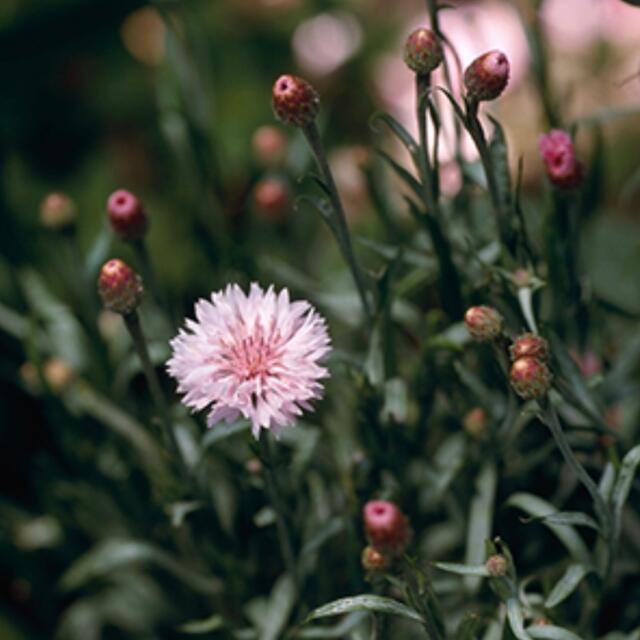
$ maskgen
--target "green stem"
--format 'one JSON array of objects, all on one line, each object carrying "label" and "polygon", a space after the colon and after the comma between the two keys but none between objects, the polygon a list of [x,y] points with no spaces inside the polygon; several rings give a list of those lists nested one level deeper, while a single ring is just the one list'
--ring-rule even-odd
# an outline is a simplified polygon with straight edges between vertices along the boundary
[{"label": "green stem", "polygon": [[259,439],[260,454],[265,470],[265,479],[267,495],[276,516],[276,522],[279,544],[286,570],[293,580],[298,594],[300,593],[301,585],[289,529],[286,522],[285,509],[278,488],[274,469],[273,454],[268,431],[262,428]]},{"label": "green stem", "polygon": [[550,430],[566,462],[589,493],[593,501],[595,510],[601,523],[603,536],[608,542],[611,538],[611,524],[609,511],[602,496],[599,491],[597,486],[591,477],[575,456],[561,427],[557,413],[555,409],[547,398],[542,403],[543,412],[542,416],[543,420]]},{"label": "green stem", "polygon": [[322,178],[328,190],[328,194],[334,211],[335,232],[344,257],[351,271],[362,305],[365,316],[369,324],[373,322],[373,317],[362,272],[356,259],[344,211],[336,185],[328,163],[316,124],[313,122],[302,129],[314,156]]},{"label": "green stem", "polygon": [[515,249],[513,235],[510,230],[509,219],[509,211],[506,210],[499,191],[490,151],[484,131],[477,115],[478,103],[467,100],[466,123],[466,128],[472,139],[478,151],[486,178],[489,194],[495,213],[499,232],[502,242],[507,248],[512,255]]},{"label": "green stem", "polygon": [[124,321],[132,339],[135,350],[140,360],[151,394],[156,411],[163,427],[164,435],[167,445],[171,447],[182,465],[182,458],[173,427],[169,408],[154,367],[149,356],[146,339],[143,332],[137,312],[135,310],[123,316]]},{"label": "green stem", "polygon": [[459,276],[453,260],[451,246],[442,229],[441,221],[442,217],[438,196],[437,177],[433,170],[429,155],[427,114],[430,103],[429,93],[430,89],[430,79],[429,75],[416,74],[416,114],[419,130],[419,146],[417,168],[421,176],[424,203],[427,209],[427,214],[419,217],[430,235],[440,268],[440,295],[442,304],[447,314],[454,318],[461,318],[464,312]]}]

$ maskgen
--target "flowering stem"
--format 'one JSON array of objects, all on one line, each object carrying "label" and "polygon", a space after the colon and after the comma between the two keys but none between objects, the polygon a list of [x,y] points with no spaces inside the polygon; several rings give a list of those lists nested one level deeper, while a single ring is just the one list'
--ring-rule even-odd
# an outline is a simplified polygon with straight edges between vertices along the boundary
[{"label": "flowering stem", "polygon": [[143,332],[137,312],[135,310],[123,316],[124,321],[131,337],[149,387],[156,411],[162,423],[166,442],[173,450],[178,460],[182,461],[179,448],[171,420],[169,408],[167,403],[154,367],[149,356],[146,339]]},{"label": "flowering stem", "polygon": [[281,552],[287,572],[291,577],[296,587],[296,591],[300,593],[301,586],[290,534],[286,521],[284,506],[278,488],[274,471],[273,453],[267,429],[262,429],[259,436],[260,455],[265,471],[265,478],[267,494],[272,507],[275,512],[278,537]]},{"label": "flowering stem", "polygon": [[429,155],[427,113],[430,102],[430,74],[416,74],[416,117],[418,122],[419,132],[418,170],[421,174],[423,190],[423,197],[424,203],[427,208],[427,215],[420,215],[419,219],[423,224],[430,235],[434,250],[437,256],[440,269],[440,295],[444,309],[453,318],[461,318],[464,310],[458,273],[452,258],[451,246],[442,229],[441,221],[442,215],[438,199],[437,176],[433,170]]},{"label": "flowering stem", "polygon": [[328,164],[316,123],[312,122],[306,126],[302,130],[310,146],[326,188],[335,215],[334,219],[335,227],[332,227],[343,255],[352,273],[362,305],[365,316],[369,324],[373,322],[373,317],[362,272],[356,259],[344,211],[332,173]]},{"label": "flowering stem", "polygon": [[499,231],[502,242],[513,255],[514,249],[514,239],[509,227],[509,213],[506,209],[502,200],[495,175],[491,154],[484,131],[477,114],[478,105],[476,101],[467,100],[467,106],[465,122],[467,130],[477,148],[487,181],[487,185],[490,197],[496,216]]}]

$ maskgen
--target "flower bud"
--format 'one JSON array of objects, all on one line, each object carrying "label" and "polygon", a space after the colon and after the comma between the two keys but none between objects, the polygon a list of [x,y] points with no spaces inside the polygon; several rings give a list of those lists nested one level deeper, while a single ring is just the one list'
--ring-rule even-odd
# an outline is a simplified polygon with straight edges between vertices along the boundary
[{"label": "flower bud", "polygon": [[503,555],[495,554],[489,557],[486,562],[485,565],[490,577],[496,578],[505,576],[507,574],[508,566],[508,561]]},{"label": "flower bud", "polygon": [[51,390],[55,393],[60,393],[69,387],[75,376],[74,371],[67,362],[59,358],[53,358],[46,361],[43,366],[43,374],[45,379]]},{"label": "flower bud", "polygon": [[371,546],[367,546],[363,550],[361,557],[362,566],[367,572],[374,573],[383,571],[390,565],[390,558]]},{"label": "flower bud", "polygon": [[51,229],[61,229],[73,223],[76,217],[76,206],[72,199],[66,194],[59,192],[52,192],[45,197],[41,203],[40,208],[40,221],[42,225]]},{"label": "flower bud", "polygon": [[583,178],[582,164],[576,159],[574,146],[569,134],[562,130],[554,129],[539,138],[539,150],[545,165],[547,175],[552,184],[557,188],[563,190],[570,190],[579,186]]},{"label": "flower bud", "polygon": [[118,259],[111,259],[102,266],[98,280],[98,292],[105,308],[122,315],[127,315],[136,309],[140,302],[143,293],[142,280],[126,263]]},{"label": "flower bud", "polygon": [[463,426],[465,431],[472,437],[476,439],[482,438],[486,433],[488,424],[487,415],[484,409],[480,407],[475,407],[465,414],[463,421]]},{"label": "flower bud", "polygon": [[289,191],[284,183],[278,179],[270,178],[264,178],[256,184],[254,191],[253,198],[256,212],[272,220],[282,219],[291,208],[291,200]]},{"label": "flower bud", "polygon": [[511,367],[510,380],[512,386],[516,393],[524,399],[535,399],[540,398],[546,395],[551,387],[552,375],[549,369],[545,363],[533,357],[522,357],[515,361]]},{"label": "flower bud", "polygon": [[411,70],[418,74],[428,74],[440,65],[443,59],[443,51],[442,46],[438,38],[434,32],[425,28],[418,28],[410,34],[406,42],[404,52],[404,61]]},{"label": "flower bud", "polygon": [[496,339],[501,335],[504,322],[502,315],[494,308],[482,305],[471,307],[467,310],[464,318],[466,326],[473,340],[481,342],[488,342]]},{"label": "flower bud", "polygon": [[396,505],[388,501],[374,500],[366,503],[363,510],[365,532],[371,546],[381,553],[396,556],[402,554],[411,539],[411,531],[408,520]]},{"label": "flower bud", "polygon": [[300,127],[305,127],[313,122],[319,110],[319,96],[313,87],[303,79],[290,75],[282,75],[274,82],[272,93],[272,104],[275,115],[283,123]]},{"label": "flower bud", "polygon": [[107,212],[110,224],[113,230],[118,237],[125,241],[135,241],[141,239],[146,232],[148,224],[147,217],[141,202],[135,195],[124,189],[120,189],[112,193],[109,197],[107,203]]},{"label": "flower bud", "polygon": [[545,361],[549,358],[549,345],[547,340],[540,336],[532,333],[526,333],[517,337],[509,349],[510,357],[513,362],[523,357],[530,357]]},{"label": "flower bud", "polygon": [[534,620],[533,623],[534,626],[543,626],[552,625],[552,623],[549,619],[544,617],[541,617]]},{"label": "flower bud", "polygon": [[505,54],[497,50],[492,50],[476,58],[467,68],[464,73],[464,82],[469,100],[477,102],[494,100],[503,92],[508,82],[510,69],[509,62]]},{"label": "flower bud", "polygon": [[286,158],[288,142],[284,133],[278,128],[274,126],[262,126],[255,130],[252,139],[252,150],[255,161],[261,166],[267,168],[275,168],[281,166]]}]

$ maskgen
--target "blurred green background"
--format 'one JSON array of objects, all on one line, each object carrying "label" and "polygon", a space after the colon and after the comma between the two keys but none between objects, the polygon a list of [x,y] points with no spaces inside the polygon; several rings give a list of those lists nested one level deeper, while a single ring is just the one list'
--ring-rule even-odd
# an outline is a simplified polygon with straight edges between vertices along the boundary
[{"label": "blurred green background", "polygon": [[[99,309],[94,284],[101,261],[113,256],[133,260],[127,246],[112,237],[105,220],[105,198],[116,188],[125,187],[142,197],[150,217],[149,251],[159,279],[178,317],[189,313],[195,299],[234,281],[284,284],[318,304],[330,318],[338,350],[363,347],[352,330],[358,319],[351,283],[328,233],[311,211],[294,206],[295,195],[312,191],[309,155],[297,132],[279,128],[286,148],[283,161],[262,158],[255,130],[274,123],[270,105],[270,86],[281,72],[294,72],[310,79],[322,94],[321,127],[354,231],[383,242],[389,233],[373,212],[377,197],[390,198],[392,208],[401,209],[389,177],[382,178],[370,146],[382,138],[368,123],[372,111],[385,108],[401,119],[411,110],[411,79],[398,56],[405,34],[426,19],[420,0],[184,0],[180,2],[3,0],[0,4],[0,207],[3,227],[0,236],[0,466],[3,486],[0,505],[1,639],[49,638],[62,622],[63,637],[171,637],[176,621],[207,616],[207,599],[220,597],[215,583],[134,542],[114,550],[108,540],[168,538],[166,516],[151,498],[154,490],[121,439],[140,439],[137,428],[116,412],[122,407],[137,420],[146,413],[146,388],[119,324]],[[524,191],[532,226],[538,224],[542,167],[536,152],[537,137],[552,124],[537,96],[526,38],[536,23],[548,39],[549,79],[564,126],[578,123],[578,149],[595,163],[587,195],[600,207],[584,229],[584,257],[597,297],[617,315],[609,330],[632,334],[640,308],[639,127],[640,11],[615,0],[458,2],[443,28],[460,48],[465,63],[489,47],[505,48],[513,64],[512,88],[496,108],[509,136],[512,165],[524,157]],[[211,528],[209,557],[238,579],[226,587],[238,600],[247,597],[247,582],[256,579],[255,592],[266,593],[277,575],[276,560],[262,557],[269,545],[249,546],[260,498],[246,464],[254,458],[245,440],[237,440],[208,471],[217,483],[217,520],[199,522],[201,532]],[[59,229],[42,218],[41,202],[51,192],[64,192],[76,203],[74,225]],[[155,362],[166,360],[170,325],[149,302],[146,318]],[[81,578],[65,572],[78,556],[100,540],[108,541]],[[450,157],[443,157],[449,199],[457,197],[461,180]],[[258,197],[265,178],[281,186],[275,201]],[[353,442],[345,435],[330,456],[349,458]],[[303,459],[309,442],[292,439],[291,453]],[[100,562],[124,567],[110,579],[101,573]],[[172,585],[176,575],[190,587],[180,594]],[[138,562],[153,565],[152,579],[138,569]],[[189,558],[188,540],[172,542]],[[338,577],[334,592],[350,592]],[[77,376],[85,386],[66,387]],[[368,194],[367,181],[382,187]],[[409,229],[401,212],[397,225]],[[317,491],[331,490],[318,481]],[[427,311],[428,298],[417,305]]]}]

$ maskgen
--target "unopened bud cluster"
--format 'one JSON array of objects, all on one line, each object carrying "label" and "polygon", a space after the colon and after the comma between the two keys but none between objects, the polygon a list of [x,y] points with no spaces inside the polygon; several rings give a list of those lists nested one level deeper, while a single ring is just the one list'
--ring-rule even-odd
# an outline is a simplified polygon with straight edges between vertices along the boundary
[{"label": "unopened bud cluster", "polygon": [[147,217],[141,202],[133,193],[123,189],[119,189],[110,195],[107,202],[107,213],[110,224],[115,234],[122,240],[132,242],[139,240],[145,235],[148,224]]},{"label": "unopened bud cluster", "polygon": [[524,399],[535,399],[543,397],[547,394],[551,386],[552,374],[546,362],[549,356],[549,345],[545,339],[535,334],[527,333],[517,337],[509,349],[512,363],[510,374],[510,382],[516,393]]},{"label": "unopened bud cluster", "polygon": [[408,519],[394,503],[382,500],[374,500],[366,503],[363,509],[363,516],[365,533],[369,544],[364,550],[362,556],[363,567],[369,572],[381,571],[387,567],[392,560],[403,554],[411,539],[412,531]]},{"label": "unopened bud cluster", "polygon": [[292,75],[281,75],[274,84],[272,91],[272,104],[275,115],[283,123],[300,127],[306,127],[314,121],[319,111],[319,96],[313,87],[303,79]]},{"label": "unopened bud cluster", "polygon": [[502,315],[496,309],[483,305],[471,307],[466,311],[464,319],[467,329],[473,340],[480,342],[489,342],[497,339],[502,333],[504,322]]},{"label": "unopened bud cluster", "polygon": [[570,190],[579,186],[583,178],[583,170],[582,165],[576,157],[575,150],[571,137],[567,132],[559,129],[554,129],[542,136],[539,141],[539,150],[545,165],[546,172],[551,182],[558,190]]},{"label": "unopened bud cluster", "polygon": [[141,277],[136,273],[124,262],[118,259],[112,259],[105,263],[100,272],[98,280],[98,292],[105,308],[121,315],[127,315],[133,312],[139,305],[143,292]]},{"label": "unopened bud cluster", "polygon": [[404,52],[404,61],[411,70],[418,74],[425,75],[430,73],[440,65],[443,59],[443,51],[442,46],[436,34],[431,30],[424,28],[419,28],[412,32],[409,36],[406,42]]},{"label": "unopened bud cluster", "polygon": [[490,577],[496,578],[506,576],[508,569],[508,562],[504,555],[494,554],[489,557],[485,563],[485,567]]},{"label": "unopened bud cluster", "polygon": [[499,97],[506,87],[509,79],[510,67],[509,62],[505,54],[497,50],[492,50],[476,58],[467,68],[464,73],[464,82],[468,99],[473,102],[490,101]]}]

